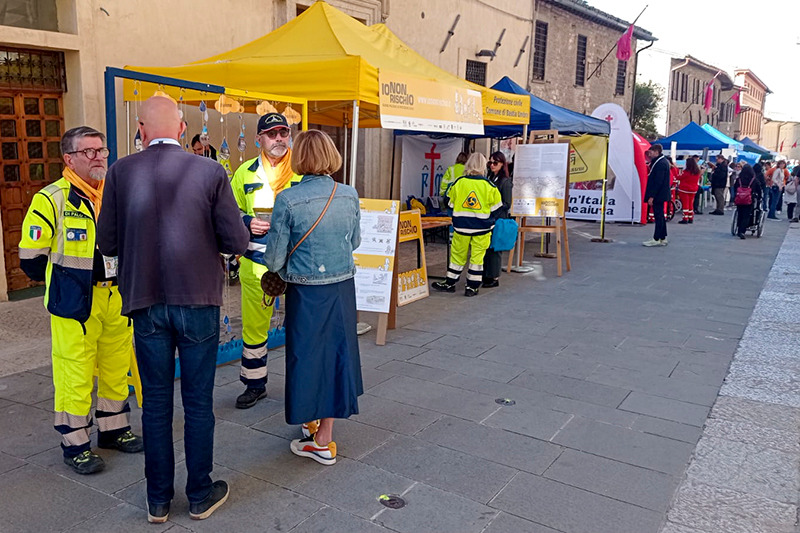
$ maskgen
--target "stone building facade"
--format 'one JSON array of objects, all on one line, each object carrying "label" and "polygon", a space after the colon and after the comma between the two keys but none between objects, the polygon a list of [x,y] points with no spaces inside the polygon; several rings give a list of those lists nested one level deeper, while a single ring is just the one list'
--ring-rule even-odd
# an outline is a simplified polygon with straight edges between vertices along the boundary
[{"label": "stone building facade", "polygon": [[[60,176],[60,156],[56,142],[65,129],[85,124],[105,131],[103,72],[106,66],[123,67],[127,65],[176,66],[231,50],[266,34],[304,12],[315,0],[174,0],[155,4],[150,0],[103,2],[99,0],[6,0],[0,14],[0,141],[4,151],[0,165],[0,237],[3,248],[0,265],[0,300],[6,299],[8,291],[28,284],[18,267],[17,247],[22,218],[35,191]],[[582,112],[589,112],[602,102],[614,101],[629,109],[632,91],[634,60],[619,75],[613,51],[596,75],[587,78],[629,24],[576,0],[330,0],[330,4],[368,25],[383,22],[410,47],[441,68],[480,84],[492,85],[505,75],[549,101]],[[398,165],[402,155],[393,151],[394,133],[377,129],[360,131],[356,183],[361,196],[379,198],[399,195],[399,179],[392,181],[392,162]],[[134,125],[127,127],[125,109],[120,104],[117,115],[117,136],[122,146],[120,156],[129,152]],[[346,151],[343,129],[326,128]],[[634,38],[654,40],[651,34],[637,27]],[[254,143],[249,143],[245,157],[255,156]],[[255,117],[248,118],[248,132],[255,127]],[[488,149],[488,143],[478,143],[477,149]],[[219,142],[212,127],[212,143]],[[586,80],[578,80],[581,69]]]},{"label": "stone building facade", "polygon": [[796,161],[800,161],[800,122],[792,121],[783,121],[766,119],[762,126],[761,141],[759,144],[768,149],[779,153],[784,158]]},{"label": "stone building facade", "polygon": [[736,85],[743,88],[740,99],[741,107],[740,121],[741,127],[741,138],[748,137],[756,143],[760,143],[762,136],[762,125],[764,121],[765,97],[772,92],[762,80],[749,69],[736,69],[734,73],[734,80]]},{"label": "stone building facade", "polygon": [[[691,122],[695,122],[701,125],[707,123],[733,138],[740,138],[739,116],[735,115],[735,103],[732,99],[735,92],[734,80],[724,71],[690,56],[682,58],[672,58],[671,63],[671,73],[667,95],[668,99],[667,112],[667,135],[671,135]],[[713,97],[710,115],[706,115],[704,107],[706,85],[713,79]]]}]

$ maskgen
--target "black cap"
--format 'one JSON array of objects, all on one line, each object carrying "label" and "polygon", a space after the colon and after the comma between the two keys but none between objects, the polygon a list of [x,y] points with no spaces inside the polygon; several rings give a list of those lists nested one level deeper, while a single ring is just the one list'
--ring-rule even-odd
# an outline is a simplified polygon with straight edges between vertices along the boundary
[{"label": "black cap", "polygon": [[258,122],[257,133],[259,134],[279,127],[290,128],[286,119],[281,113],[269,113],[260,117]]}]

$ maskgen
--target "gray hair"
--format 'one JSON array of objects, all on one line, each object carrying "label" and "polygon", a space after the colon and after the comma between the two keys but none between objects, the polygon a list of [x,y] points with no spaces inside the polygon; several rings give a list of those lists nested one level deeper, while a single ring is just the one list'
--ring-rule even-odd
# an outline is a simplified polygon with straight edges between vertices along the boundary
[{"label": "gray hair", "polygon": [[466,162],[464,171],[466,175],[476,175],[485,176],[487,172],[487,158],[481,153],[475,152],[470,155]]},{"label": "gray hair", "polygon": [[61,149],[62,155],[76,150],[78,140],[85,137],[94,137],[99,138],[105,143],[105,135],[101,132],[93,128],[86,126],[81,126],[79,127],[73,128],[65,132],[61,140]]}]

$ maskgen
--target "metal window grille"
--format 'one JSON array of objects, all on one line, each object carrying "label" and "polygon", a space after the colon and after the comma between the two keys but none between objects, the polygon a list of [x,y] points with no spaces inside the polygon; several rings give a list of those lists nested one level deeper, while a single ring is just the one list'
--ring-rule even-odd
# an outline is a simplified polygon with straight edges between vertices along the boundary
[{"label": "metal window grille", "polygon": [[64,56],[62,52],[38,50],[27,50],[2,47],[0,51],[0,88],[15,89],[31,89],[64,92],[66,91],[66,77]]},{"label": "metal window grille", "polygon": [[586,67],[587,36],[582,35],[578,35],[577,40],[577,53],[576,64],[575,85],[583,87],[585,85]]},{"label": "metal window grille", "polygon": [[484,86],[486,85],[486,80],[487,64],[480,61],[472,60],[467,59],[466,62],[466,67],[465,80]]},{"label": "metal window grille", "polygon": [[533,67],[532,76],[534,80],[544,81],[545,77],[546,52],[547,44],[548,25],[546,22],[536,21],[535,26],[534,46]]},{"label": "metal window grille", "polygon": [[626,76],[627,66],[627,61],[618,60],[616,80],[615,95],[625,95]]}]

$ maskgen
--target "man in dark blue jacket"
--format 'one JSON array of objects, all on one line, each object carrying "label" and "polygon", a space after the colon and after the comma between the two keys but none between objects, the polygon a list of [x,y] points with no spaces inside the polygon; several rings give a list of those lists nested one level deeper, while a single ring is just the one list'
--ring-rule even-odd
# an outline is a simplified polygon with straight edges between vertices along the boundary
[{"label": "man in dark blue jacket", "polygon": [[205,519],[227,499],[229,490],[225,480],[212,482],[214,421],[213,390],[219,335],[219,321],[224,275],[220,253],[241,254],[247,249],[249,234],[241,219],[224,167],[214,161],[185,152],[177,140],[186,129],[174,101],[164,97],[151,97],[141,106],[139,127],[145,150],[117,161],[108,172],[98,226],[97,244],[104,255],[119,257],[118,279],[122,298],[122,313],[132,318],[144,400],[142,417],[147,487],[148,521],[157,523],[166,522],[174,493],[173,398],[176,348],[180,359],[182,400],[185,413],[184,443],[188,475],[186,491],[191,519]]},{"label": "man in dark blue jacket", "polygon": [[653,238],[643,243],[644,246],[664,246],[668,245],[665,212],[665,202],[670,201],[670,166],[668,160],[663,154],[663,149],[661,145],[653,144],[648,151],[651,161],[645,193],[645,200],[652,209],[655,217],[655,228]]}]

